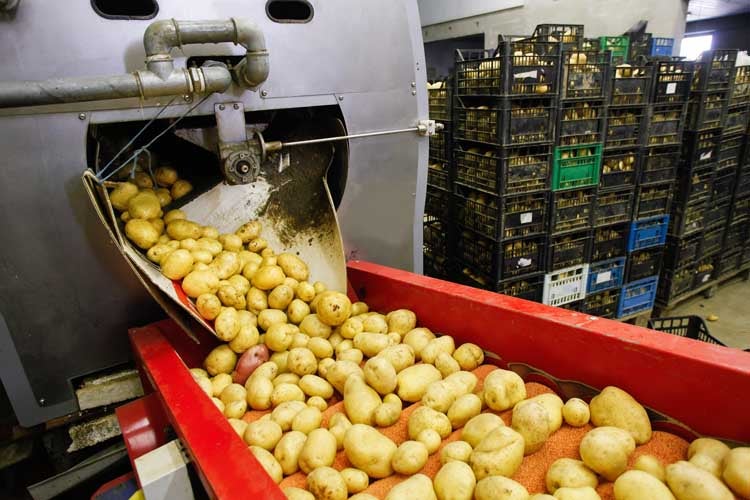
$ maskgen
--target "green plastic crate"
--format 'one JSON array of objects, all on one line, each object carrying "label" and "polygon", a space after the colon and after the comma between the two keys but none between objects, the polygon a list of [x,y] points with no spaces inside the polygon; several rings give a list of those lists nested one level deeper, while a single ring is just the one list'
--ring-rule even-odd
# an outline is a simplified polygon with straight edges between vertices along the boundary
[{"label": "green plastic crate", "polygon": [[[602,143],[570,146],[559,146],[555,148],[553,161],[552,178],[552,190],[557,191],[598,185],[602,158]],[[578,154],[586,150],[592,150],[594,154],[582,155]],[[568,153],[567,158],[563,158],[564,153]]]},{"label": "green plastic crate", "polygon": [[623,63],[627,60],[630,40],[628,36],[604,36],[600,38],[600,46],[602,51],[611,51],[613,61],[617,64]]}]

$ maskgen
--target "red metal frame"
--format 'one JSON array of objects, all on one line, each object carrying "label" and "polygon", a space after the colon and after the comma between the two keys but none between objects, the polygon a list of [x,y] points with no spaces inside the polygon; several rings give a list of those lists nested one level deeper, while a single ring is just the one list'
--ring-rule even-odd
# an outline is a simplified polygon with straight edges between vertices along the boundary
[{"label": "red metal frame", "polygon": [[[409,308],[417,314],[421,325],[453,335],[459,342],[471,341],[502,356],[505,361],[524,362],[562,379],[577,380],[599,388],[609,385],[617,385],[630,392],[642,403],[681,421],[700,433],[739,441],[750,442],[750,380],[750,354],[612,321],[441,281],[361,261],[348,263],[349,293],[365,301],[375,310],[387,311],[396,308]],[[284,496],[263,470],[212,403],[192,380],[186,366],[199,366],[206,354],[218,341],[206,334],[197,345],[170,320],[130,331],[131,342],[142,371],[157,394],[167,418],[186,447],[209,494],[217,498],[251,498],[255,496],[282,500]]]},{"label": "red metal frame", "polygon": [[136,470],[134,461],[139,457],[161,446],[167,442],[166,432],[170,425],[158,396],[153,393],[114,409],[117,417],[131,463],[132,471]]}]

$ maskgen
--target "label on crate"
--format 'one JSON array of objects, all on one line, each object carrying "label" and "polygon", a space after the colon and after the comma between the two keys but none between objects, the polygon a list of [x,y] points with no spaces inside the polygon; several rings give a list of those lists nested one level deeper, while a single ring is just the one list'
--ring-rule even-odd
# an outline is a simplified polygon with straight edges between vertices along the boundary
[{"label": "label on crate", "polygon": [[537,79],[538,77],[538,72],[537,70],[533,70],[531,71],[522,72],[518,73],[514,73],[514,79],[528,79],[526,78]]},{"label": "label on crate", "polygon": [[527,212],[525,213],[521,213],[520,216],[520,223],[523,224],[527,224],[532,222],[533,220],[533,212]]},{"label": "label on crate", "polygon": [[517,262],[518,267],[526,267],[530,266],[533,262],[533,260],[529,258],[519,258]]},{"label": "label on crate", "polygon": [[598,273],[595,279],[595,283],[598,284],[604,283],[612,280],[612,271],[606,271],[604,272]]},{"label": "label on crate", "polygon": [[704,283],[708,281],[709,281],[709,280],[711,276],[712,275],[708,274],[706,275],[702,278],[702,282]]},{"label": "label on crate", "polygon": [[707,160],[711,158],[712,156],[712,151],[707,151],[709,152],[702,153],[700,156],[700,160]]},{"label": "label on crate", "polygon": [[673,94],[676,92],[677,84],[678,83],[672,82],[674,83],[669,83],[666,85],[666,89],[665,93],[668,94]]},{"label": "label on crate", "polygon": [[574,281],[563,285],[559,285],[555,291],[554,289],[552,296],[552,300],[557,299],[574,296],[580,294],[582,282],[578,281]]}]

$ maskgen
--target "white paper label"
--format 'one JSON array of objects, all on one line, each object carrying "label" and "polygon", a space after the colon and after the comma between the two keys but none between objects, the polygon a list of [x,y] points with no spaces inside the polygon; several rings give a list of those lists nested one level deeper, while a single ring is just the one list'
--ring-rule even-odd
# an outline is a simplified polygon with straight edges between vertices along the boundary
[{"label": "white paper label", "polygon": [[709,152],[702,153],[700,156],[700,160],[706,160],[711,158],[712,156],[712,151],[707,151]]},{"label": "white paper label", "polygon": [[598,273],[595,279],[596,284],[599,284],[611,281],[612,277],[612,271],[608,271],[604,272]]},{"label": "white paper label", "polygon": [[575,282],[568,283],[564,285],[559,286],[555,292],[553,299],[568,297],[579,294],[581,289],[581,281],[573,281]]},{"label": "white paper label", "polygon": [[668,83],[666,86],[666,94],[674,94],[676,91],[677,84],[673,82],[674,83]]},{"label": "white paper label", "polygon": [[711,275],[709,274],[707,275],[706,275],[702,278],[702,282],[704,283],[708,281],[710,279]]},{"label": "white paper label", "polygon": [[532,259],[526,258],[519,258],[517,262],[518,267],[527,267],[531,265],[532,263]]},{"label": "white paper label", "polygon": [[528,78],[537,79],[538,77],[538,72],[537,70],[533,70],[531,71],[523,72],[514,74],[514,79],[524,79]]},{"label": "white paper label", "polygon": [[533,218],[533,213],[531,212],[527,212],[525,213],[521,213],[520,218],[520,223],[523,224],[527,224],[532,222]]}]

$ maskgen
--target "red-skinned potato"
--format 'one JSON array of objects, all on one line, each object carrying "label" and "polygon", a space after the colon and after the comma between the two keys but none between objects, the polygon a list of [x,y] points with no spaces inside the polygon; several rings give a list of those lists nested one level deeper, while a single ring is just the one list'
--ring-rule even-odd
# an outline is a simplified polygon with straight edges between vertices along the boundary
[{"label": "red-skinned potato", "polygon": [[269,351],[265,344],[260,344],[250,348],[242,354],[238,361],[234,371],[232,373],[233,382],[239,384],[244,385],[248,378],[255,370],[259,366],[269,360]]}]

